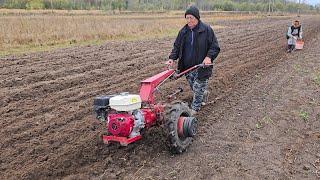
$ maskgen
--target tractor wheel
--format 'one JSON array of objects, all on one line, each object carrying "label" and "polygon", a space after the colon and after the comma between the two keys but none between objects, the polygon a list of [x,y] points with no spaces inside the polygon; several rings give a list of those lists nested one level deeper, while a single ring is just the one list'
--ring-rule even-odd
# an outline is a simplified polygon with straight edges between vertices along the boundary
[{"label": "tractor wheel", "polygon": [[172,106],[167,107],[166,116],[166,125],[168,132],[168,143],[170,150],[174,153],[179,154],[185,151],[188,146],[192,143],[194,135],[196,134],[197,122],[196,118],[192,117],[191,116],[191,111],[187,105],[186,103],[180,102],[176,102],[171,105]]}]

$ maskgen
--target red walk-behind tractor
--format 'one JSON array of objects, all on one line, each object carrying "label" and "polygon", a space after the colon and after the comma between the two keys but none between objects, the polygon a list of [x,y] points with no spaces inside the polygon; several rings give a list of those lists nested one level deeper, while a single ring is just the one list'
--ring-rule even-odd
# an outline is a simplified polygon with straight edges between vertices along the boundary
[{"label": "red walk-behind tractor", "polygon": [[[191,111],[187,104],[179,101],[175,101],[168,103],[155,101],[155,94],[158,90],[159,86],[169,79],[176,79],[191,71],[204,66],[203,64],[200,64],[184,71],[184,72],[179,73],[175,70],[168,68],[168,69],[141,82],[140,93],[139,95],[125,93],[121,93],[116,95],[109,95],[97,97],[94,100],[94,110],[96,114],[96,118],[102,122],[106,122],[106,126],[108,135],[102,135],[103,143],[108,144],[111,142],[119,142],[123,147],[142,138],[142,132],[147,129],[153,126],[161,126],[165,128],[168,136],[169,146],[173,153],[183,153],[191,143],[196,134],[197,124],[197,119],[191,115]],[[174,93],[169,95],[167,99],[174,99],[175,95],[183,91],[180,87]]]}]

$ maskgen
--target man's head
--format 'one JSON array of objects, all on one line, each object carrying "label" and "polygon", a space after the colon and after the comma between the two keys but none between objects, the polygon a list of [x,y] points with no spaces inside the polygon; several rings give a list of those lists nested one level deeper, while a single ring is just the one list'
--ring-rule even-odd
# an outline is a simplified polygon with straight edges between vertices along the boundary
[{"label": "man's head", "polygon": [[185,17],[187,21],[188,25],[191,29],[195,27],[198,23],[200,19],[200,15],[199,10],[198,8],[194,6],[190,6],[186,11],[185,13]]},{"label": "man's head", "polygon": [[300,24],[299,20],[295,20],[294,22],[293,20],[293,26],[295,27],[299,27],[300,25]]}]

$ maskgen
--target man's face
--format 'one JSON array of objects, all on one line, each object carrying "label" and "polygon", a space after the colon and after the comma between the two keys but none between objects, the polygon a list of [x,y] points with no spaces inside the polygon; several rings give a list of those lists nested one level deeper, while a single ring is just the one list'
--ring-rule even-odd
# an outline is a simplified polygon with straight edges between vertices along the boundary
[{"label": "man's face", "polygon": [[187,23],[190,29],[191,27],[191,29],[194,28],[198,23],[198,19],[193,16],[194,15],[187,14],[186,17]]},{"label": "man's face", "polygon": [[294,22],[294,26],[297,27],[299,26],[299,22]]}]

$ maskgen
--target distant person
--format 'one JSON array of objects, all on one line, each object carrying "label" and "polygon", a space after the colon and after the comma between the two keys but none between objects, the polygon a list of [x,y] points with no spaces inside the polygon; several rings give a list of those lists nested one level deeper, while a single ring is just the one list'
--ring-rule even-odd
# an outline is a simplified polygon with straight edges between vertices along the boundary
[{"label": "distant person", "polygon": [[288,42],[288,48],[287,52],[289,52],[289,53],[295,50],[296,41],[298,40],[302,40],[302,27],[300,23],[300,21],[296,20],[291,24],[293,25],[288,28],[287,36]]},{"label": "distant person", "polygon": [[[194,6],[190,6],[185,13],[185,17],[187,24],[180,30],[176,39],[174,43],[172,51],[167,62],[168,64],[173,65],[178,58],[178,70],[183,71],[193,66],[200,64],[211,64],[219,54],[220,50],[218,42],[213,30],[210,26],[204,23],[200,19],[200,14],[198,8]],[[186,78],[193,92],[193,100],[191,105],[192,111],[192,115],[196,114],[200,109],[201,105],[204,105],[204,96],[208,96],[209,92],[207,91],[208,85],[208,80],[212,74],[212,66],[201,68],[186,74]]]}]

